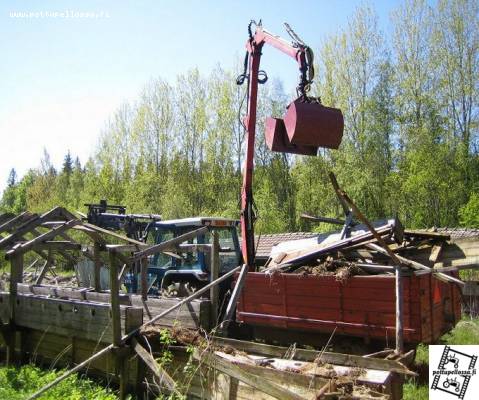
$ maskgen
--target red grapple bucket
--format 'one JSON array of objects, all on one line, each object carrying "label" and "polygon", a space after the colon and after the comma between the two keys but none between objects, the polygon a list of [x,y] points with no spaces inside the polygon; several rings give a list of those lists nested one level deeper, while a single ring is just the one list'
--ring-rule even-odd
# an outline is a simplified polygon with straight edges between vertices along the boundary
[{"label": "red grapple bucket", "polygon": [[341,110],[334,108],[326,107],[319,103],[313,102],[307,102],[297,99],[289,105],[286,113],[284,117],[284,124],[290,142],[293,144],[337,149],[341,143],[344,126],[344,120]]},{"label": "red grapple bucket", "polygon": [[292,144],[288,138],[283,120],[278,118],[267,117],[266,122],[265,137],[267,146],[271,150],[276,152],[297,154],[315,156],[317,155],[318,148],[314,146],[308,146]]}]

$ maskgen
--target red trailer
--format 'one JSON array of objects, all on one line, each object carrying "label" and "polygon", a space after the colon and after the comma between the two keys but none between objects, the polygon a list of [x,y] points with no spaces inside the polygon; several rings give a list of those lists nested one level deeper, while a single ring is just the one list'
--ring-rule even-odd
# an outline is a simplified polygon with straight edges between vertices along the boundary
[{"label": "red trailer", "polygon": [[[396,314],[395,276],[387,275],[353,276],[346,281],[339,281],[333,276],[304,275],[288,273],[269,274],[259,273],[248,273],[237,309],[237,321],[254,326],[270,327],[314,333],[330,333],[336,328],[337,334],[394,342]],[[425,343],[434,343],[442,335],[450,330],[461,319],[461,303],[460,290],[453,283],[445,283],[430,275],[403,277],[404,340],[410,344]]]}]

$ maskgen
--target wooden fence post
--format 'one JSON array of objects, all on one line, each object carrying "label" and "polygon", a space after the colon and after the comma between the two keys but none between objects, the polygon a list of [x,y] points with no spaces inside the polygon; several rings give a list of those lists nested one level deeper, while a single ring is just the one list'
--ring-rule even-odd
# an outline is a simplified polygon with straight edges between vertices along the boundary
[{"label": "wooden fence post", "polygon": [[404,349],[403,330],[403,291],[401,267],[400,265],[395,265],[395,280],[396,302],[396,351],[398,354],[402,354]]},{"label": "wooden fence post", "polygon": [[[219,241],[218,232],[214,231],[212,232],[213,240],[210,256],[210,282],[215,281],[219,276],[220,265],[219,254]],[[217,285],[210,288],[210,292],[211,312],[211,320],[214,328],[218,324],[219,292],[219,286]]]},{"label": "wooden fence post", "polygon": [[7,365],[11,365],[15,359],[16,332],[15,325],[15,310],[17,298],[17,290],[18,292],[17,284],[22,282],[23,278],[24,256],[23,252],[20,252],[10,255],[10,263],[11,267],[10,274],[9,301],[10,311],[9,320],[9,328],[7,348],[7,359],[6,361]]},{"label": "wooden fence post", "polygon": [[146,301],[147,300],[148,288],[148,261],[147,257],[145,257],[140,260],[141,265],[140,266],[140,272],[141,290],[141,294],[142,300]]},{"label": "wooden fence post", "polygon": [[42,282],[46,274],[52,263],[52,249],[48,249],[48,255],[46,260],[40,271],[40,272],[35,282],[35,285],[40,285]]},{"label": "wooden fence post", "polygon": [[94,271],[93,275],[94,283],[94,288],[96,292],[101,292],[101,264],[100,249],[100,243],[96,241],[94,243],[93,253],[94,263]]},{"label": "wooden fence post", "polygon": [[118,258],[116,252],[111,249],[109,253],[110,267],[110,288],[111,312],[113,336],[113,340],[115,363],[115,372],[119,380],[119,396],[120,400],[126,399],[127,371],[128,368],[125,364],[124,359],[125,355],[121,348],[122,344],[120,307],[119,294],[118,263]]}]

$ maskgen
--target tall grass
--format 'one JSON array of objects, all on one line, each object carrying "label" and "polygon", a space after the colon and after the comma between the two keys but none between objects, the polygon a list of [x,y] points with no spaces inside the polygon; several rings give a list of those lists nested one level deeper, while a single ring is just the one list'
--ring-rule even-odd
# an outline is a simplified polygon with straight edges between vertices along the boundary
[{"label": "tall grass", "polygon": [[[479,318],[474,318],[464,317],[455,327],[452,331],[446,334],[441,338],[440,343],[444,344],[455,345],[479,344]],[[408,379],[403,388],[404,400],[428,400],[428,383],[423,383],[419,378],[411,378],[413,379]],[[415,361],[415,369],[418,370],[427,371],[429,358],[428,350],[428,346],[420,344],[417,349]]]},{"label": "tall grass", "polygon": [[[13,367],[0,367],[0,399],[17,400],[23,400],[48,383],[52,381],[62,373],[61,371],[44,370],[32,365],[25,365],[19,368]],[[95,383],[90,380],[81,378],[77,375],[72,375],[51,389],[39,398],[42,400],[114,400],[118,398],[112,390],[103,387]]]}]

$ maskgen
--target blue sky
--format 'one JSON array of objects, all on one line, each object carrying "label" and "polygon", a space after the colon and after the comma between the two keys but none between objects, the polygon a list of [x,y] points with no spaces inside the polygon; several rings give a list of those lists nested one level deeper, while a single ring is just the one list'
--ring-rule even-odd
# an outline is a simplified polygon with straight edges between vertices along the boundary
[{"label": "blue sky", "polygon": [[[316,49],[327,35],[345,26],[353,11],[364,2],[355,0],[314,0],[241,1],[226,0],[140,1],[100,0],[24,1],[0,0],[0,191],[4,186],[9,170],[14,166],[21,176],[28,168],[37,167],[45,147],[48,151],[55,166],[59,166],[68,149],[84,163],[95,147],[99,133],[110,115],[123,101],[134,100],[144,84],[151,78],[160,76],[173,82],[176,75],[195,67],[207,75],[217,64],[230,69],[244,56],[244,44],[247,38],[247,25],[250,19],[262,19],[267,30],[287,38],[282,23],[287,21],[304,41]],[[296,65],[291,60],[272,49],[265,49],[262,66],[270,76],[281,77],[287,91],[293,90],[297,77]],[[381,28],[387,34],[390,12],[397,7],[399,0],[370,1],[378,14]],[[37,13],[28,16],[15,13]]]}]

